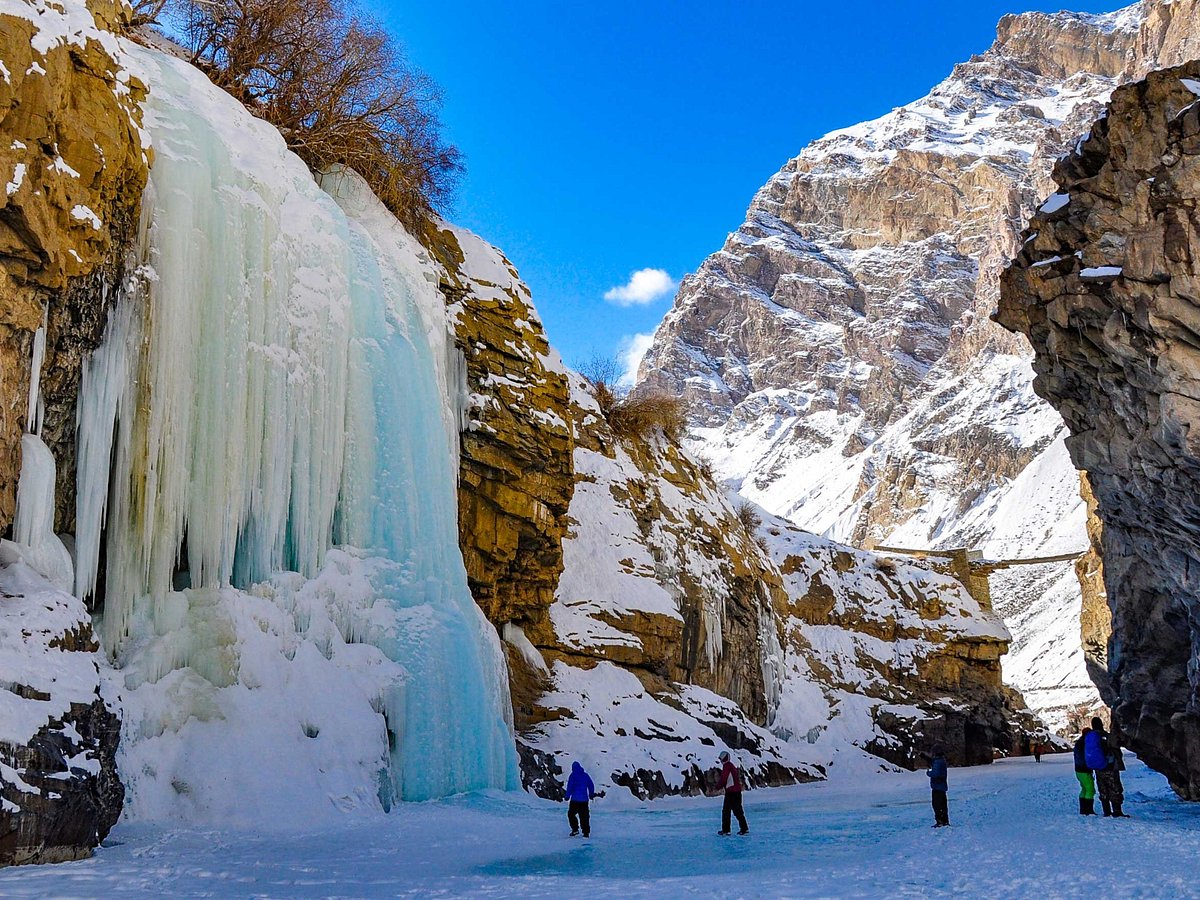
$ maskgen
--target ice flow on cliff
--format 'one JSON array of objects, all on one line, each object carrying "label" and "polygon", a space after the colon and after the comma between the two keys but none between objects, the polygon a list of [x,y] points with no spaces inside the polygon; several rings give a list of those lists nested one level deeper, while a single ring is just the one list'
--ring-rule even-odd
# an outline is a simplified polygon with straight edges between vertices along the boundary
[{"label": "ice flow on cliff", "polygon": [[80,401],[76,591],[103,598],[101,630],[124,708],[122,767],[134,816],[229,821],[283,806],[302,815],[514,784],[515,764],[504,664],[496,635],[473,602],[457,544],[454,410],[444,312],[423,251],[352,175],[339,179],[340,202],[321,189],[276,132],[178,60],[127,44],[130,64],[150,87],[145,119],[154,155],[139,244],[103,343],[86,366]]}]

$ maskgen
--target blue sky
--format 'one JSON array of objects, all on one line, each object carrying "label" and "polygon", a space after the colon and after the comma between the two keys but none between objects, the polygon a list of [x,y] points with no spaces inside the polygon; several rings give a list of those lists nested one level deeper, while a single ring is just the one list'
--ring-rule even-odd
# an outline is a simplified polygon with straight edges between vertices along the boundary
[{"label": "blue sky", "polygon": [[[923,95],[958,62],[989,47],[1002,14],[1032,9],[1102,12],[1117,8],[1121,1],[1054,0],[918,0],[887,2],[626,2],[522,2],[374,0],[373,8],[405,45],[410,59],[442,85],[447,137],[465,153],[467,170],[450,217],[505,250],[530,286],[552,342],[571,366],[597,355],[616,356],[623,340],[653,330],[671,304],[670,292],[649,303],[620,306],[603,298],[641,269],[662,269],[674,280],[697,267],[741,222],[755,190],[808,142],[834,129],[872,118]],[[650,295],[662,278],[644,275],[625,297]]]}]

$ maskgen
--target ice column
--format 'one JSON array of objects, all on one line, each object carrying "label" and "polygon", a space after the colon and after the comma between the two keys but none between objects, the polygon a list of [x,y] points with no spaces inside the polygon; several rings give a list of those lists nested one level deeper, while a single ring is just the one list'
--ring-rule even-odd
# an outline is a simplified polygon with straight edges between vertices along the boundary
[{"label": "ice column", "polygon": [[[135,669],[143,637],[181,626],[177,607],[228,585],[246,588],[284,570],[315,576],[332,544],[350,544],[400,565],[380,567],[373,603],[387,605],[389,626],[346,638],[372,642],[409,672],[380,702],[393,736],[388,793],[417,800],[475,788],[512,786],[515,767],[503,659],[496,636],[471,599],[457,542],[455,474],[446,438],[436,361],[413,297],[395,296],[406,280],[383,277],[373,242],[316,184],[275,133],[178,61],[133,49],[152,89],[146,119],[155,150],[143,264],[124,291],[102,346],[87,366],[80,416],[80,592],[94,589],[100,534],[106,533],[104,643],[117,662]],[[176,664],[191,665],[185,635]],[[238,677],[235,660],[222,677]]]}]

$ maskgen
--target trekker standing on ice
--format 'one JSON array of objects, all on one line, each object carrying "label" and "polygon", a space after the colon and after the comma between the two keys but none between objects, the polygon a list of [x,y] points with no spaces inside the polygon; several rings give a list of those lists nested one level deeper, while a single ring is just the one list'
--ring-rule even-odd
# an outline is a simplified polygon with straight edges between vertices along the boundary
[{"label": "trekker standing on ice", "polygon": [[728,751],[724,750],[719,755],[719,760],[723,763],[719,783],[724,792],[724,799],[722,813],[722,827],[718,835],[729,835],[731,831],[731,816],[736,816],[740,827],[738,834],[743,835],[750,833],[744,813],[742,801],[742,784],[739,771],[732,762]]},{"label": "trekker standing on ice", "polygon": [[568,802],[568,821],[571,828],[570,836],[578,836],[581,827],[584,838],[590,838],[590,816],[589,803],[596,795],[593,781],[577,760],[572,765],[572,770],[568,778],[566,789],[566,798]]},{"label": "trekker standing on ice", "polygon": [[1119,747],[1113,735],[1106,732],[1102,720],[1096,716],[1092,721],[1092,728],[1085,745],[1085,756],[1087,764],[1094,770],[1100,800],[1104,817],[1127,817],[1122,810],[1124,795],[1119,771],[1125,767]]},{"label": "trekker standing on ice", "polygon": [[930,781],[932,807],[935,815],[935,828],[948,826],[948,766],[945,756],[945,750],[942,744],[938,743],[933,745],[931,752],[932,757],[930,768],[926,771]]},{"label": "trekker standing on ice", "polygon": [[1084,727],[1080,736],[1074,744],[1074,761],[1076,777],[1080,785],[1079,804],[1079,815],[1094,815],[1095,784],[1091,768],[1087,763],[1085,746],[1092,729]]}]

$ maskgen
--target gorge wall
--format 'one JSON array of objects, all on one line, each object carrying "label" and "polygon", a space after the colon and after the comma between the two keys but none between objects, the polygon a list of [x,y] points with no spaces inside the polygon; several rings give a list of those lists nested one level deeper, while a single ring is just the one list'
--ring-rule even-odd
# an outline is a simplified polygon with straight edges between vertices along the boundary
[{"label": "gorge wall", "polygon": [[[1019,231],[1053,188],[1050,169],[1097,117],[1113,88],[1159,65],[1179,62],[1200,43],[1200,19],[1195,2],[1145,1],[1107,15],[1029,13],[1002,18],[994,45],[956,67],[930,94],[877,119],[821,137],[783,167],[753,198],[744,223],[682,286],[639,370],[639,391],[666,389],[690,397],[694,411],[691,447],[712,460],[721,478],[738,492],[806,529],[862,547],[975,548],[994,559],[1039,557],[1087,551],[1087,512],[1067,450],[1063,419],[1034,392],[1030,347],[988,319],[998,301],[1000,272],[1019,247]],[[1005,571],[993,577],[996,606],[1015,635],[1005,677],[1058,730],[1100,703],[1079,638],[1080,610],[1096,596],[1095,585],[1082,590],[1070,561]],[[1094,557],[1082,573],[1100,573]]]},{"label": "gorge wall", "polygon": [[1200,800],[1200,509],[1196,500],[1200,486],[1200,258],[1200,62],[1149,73],[1144,80],[1118,89],[1088,138],[1054,169],[1059,191],[1031,223],[1022,251],[1004,277],[998,321],[1028,336],[1035,349],[1036,389],[1060,411],[1073,433],[1067,444],[1075,464],[1087,472],[1102,529],[1103,576],[1112,623],[1106,649],[1107,680],[1116,719],[1130,747],[1167,776],[1181,796]]}]

